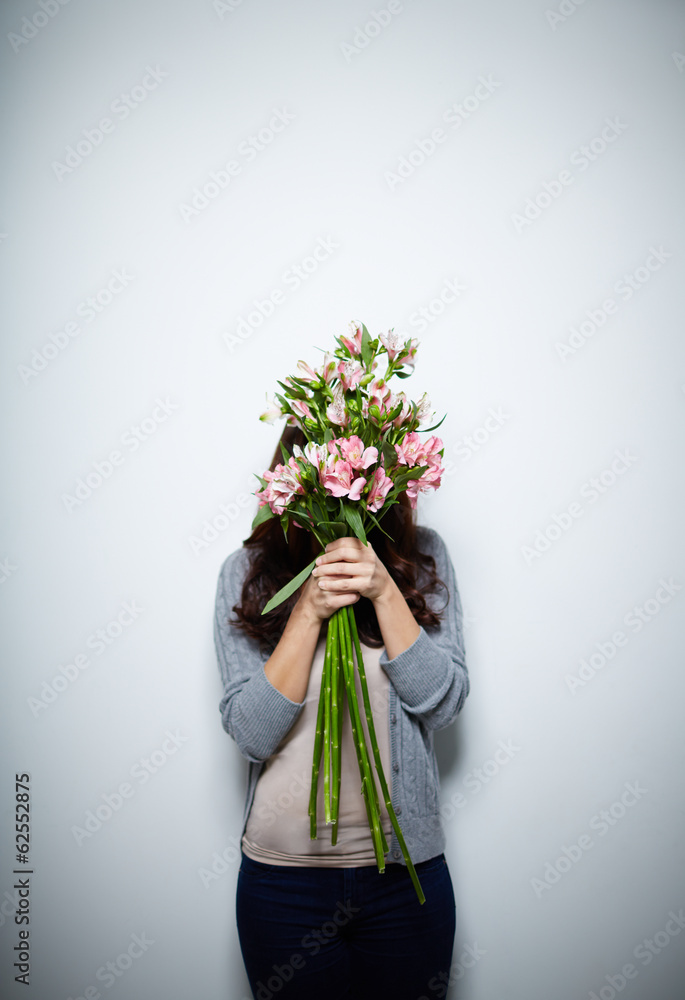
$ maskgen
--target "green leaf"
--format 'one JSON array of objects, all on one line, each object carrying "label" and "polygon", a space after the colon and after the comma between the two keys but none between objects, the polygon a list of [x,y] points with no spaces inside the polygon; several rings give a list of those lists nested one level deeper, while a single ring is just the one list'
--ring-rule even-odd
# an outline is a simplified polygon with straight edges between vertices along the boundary
[{"label": "green leaf", "polygon": [[352,529],[357,538],[361,540],[365,546],[368,544],[364,530],[362,519],[358,508],[347,505],[344,505],[344,514],[347,522]]},{"label": "green leaf", "polygon": [[[379,521],[373,513],[367,508],[366,511],[366,515],[381,532],[392,541],[394,542],[394,539],[384,530]],[[387,510],[392,504],[392,502],[388,503],[384,504],[383,511]]]},{"label": "green leaf", "polygon": [[384,440],[382,446],[382,452],[384,464],[386,470],[392,469],[397,463],[397,453],[394,446],[390,444],[387,440]]},{"label": "green leaf", "polygon": [[288,377],[292,380],[293,384],[294,383],[301,388],[306,391],[312,387],[312,381],[307,379],[302,379],[292,375]]},{"label": "green leaf", "polygon": [[373,359],[373,353],[371,345],[372,341],[366,326],[362,323],[361,357],[365,367],[368,367]]},{"label": "green leaf", "polygon": [[346,524],[341,521],[321,521],[318,526],[322,530],[324,534],[332,536],[332,539],[336,539],[345,536],[346,532]]},{"label": "green leaf", "polygon": [[261,507],[252,522],[251,527],[253,531],[257,526],[274,517],[275,516],[270,507],[266,504]]},{"label": "green leaf", "polygon": [[289,397],[302,400],[306,400],[308,396],[304,389],[302,389],[293,385],[286,384],[279,380],[276,382],[282,387]]},{"label": "green leaf", "polygon": [[394,376],[400,379],[405,379],[411,376],[412,372],[405,372],[401,370],[395,370],[393,374]]},{"label": "green leaf", "polygon": [[436,424],[428,428],[424,429],[422,427],[422,433],[428,433],[440,427],[446,418],[447,414],[445,414],[441,420]]},{"label": "green leaf", "polygon": [[428,467],[427,465],[413,467],[402,472],[394,479],[394,486],[400,491],[404,489],[409,481],[414,479],[418,479]]},{"label": "green leaf", "polygon": [[283,461],[287,466],[290,456],[290,454],[281,440],[279,444]]},{"label": "green leaf", "polygon": [[285,397],[278,393],[274,393],[275,397],[284,413],[282,414],[285,415],[291,413],[291,407],[289,401]]},{"label": "green leaf", "polygon": [[279,605],[294,593],[310,575],[316,563],[316,558],[308,565],[301,572],[282,588],[271,598],[262,611],[262,615],[266,614]]}]

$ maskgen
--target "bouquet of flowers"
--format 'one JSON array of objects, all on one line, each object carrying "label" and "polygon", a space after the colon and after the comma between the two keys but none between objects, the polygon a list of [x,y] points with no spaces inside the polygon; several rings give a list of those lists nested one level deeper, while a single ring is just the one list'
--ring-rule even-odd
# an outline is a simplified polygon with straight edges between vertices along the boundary
[{"label": "bouquet of flowers", "polygon": [[[422,429],[431,419],[431,405],[425,393],[417,403],[389,387],[390,378],[406,379],[413,371],[418,343],[413,339],[402,340],[392,330],[373,340],[363,324],[351,323],[351,335],[336,338],[337,347],[317,369],[300,360],[297,373],[278,383],[282,390],[259,419],[272,422],[282,416],[301,429],[308,442],[303,449],[295,445],[291,454],[281,445],[283,463],[257,477],[262,489],[255,491],[260,507],[251,527],[278,516],[285,533],[291,521],[312,533],[322,549],[330,542],[351,532],[366,545],[368,530],[379,525],[383,515],[405,491],[414,509],[419,493],[434,490],[441,484],[443,445],[439,437],[420,438],[420,427],[425,435],[440,425]],[[329,618],[315,738],[309,811],[311,839],[317,839],[317,788],[323,758],[325,824],[332,825],[331,843],[337,841],[343,703],[347,702],[368,819],[378,870],[383,873],[388,846],[380,820],[379,796],[371,762],[373,756],[380,790],[420,902],[426,901],[393,808],[379,752],[353,606],[345,606]],[[268,613],[301,586],[314,568],[315,559],[267,603],[262,613]],[[355,666],[358,673],[371,750],[366,746],[355,684]]]}]

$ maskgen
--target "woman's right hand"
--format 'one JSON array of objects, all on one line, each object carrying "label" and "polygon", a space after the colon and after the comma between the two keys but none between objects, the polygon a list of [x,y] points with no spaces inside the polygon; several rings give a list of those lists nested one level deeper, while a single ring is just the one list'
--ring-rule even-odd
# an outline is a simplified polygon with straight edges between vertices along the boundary
[{"label": "woman's right hand", "polygon": [[[300,588],[300,595],[288,619],[282,636],[272,654],[264,665],[264,671],[270,683],[289,699],[297,703],[303,702],[307,690],[311,668],[317,644],[320,638],[324,624],[336,610],[359,600],[359,594],[353,591],[341,592],[328,591],[321,584],[321,578],[310,576]],[[334,578],[332,574],[327,574],[328,579]]]},{"label": "woman's right hand", "polygon": [[356,603],[360,596],[357,592],[349,591],[344,593],[326,590],[321,587],[321,578],[317,578],[310,575],[301,588],[300,596],[295,607],[297,611],[309,620],[316,621],[321,625],[336,611],[342,607]]}]

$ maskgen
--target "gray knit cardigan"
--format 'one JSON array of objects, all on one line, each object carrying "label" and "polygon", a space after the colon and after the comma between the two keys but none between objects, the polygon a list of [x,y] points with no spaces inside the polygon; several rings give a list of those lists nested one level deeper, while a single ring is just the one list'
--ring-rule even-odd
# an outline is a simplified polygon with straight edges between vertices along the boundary
[{"label": "gray knit cardigan", "polygon": [[[383,648],[379,661],[390,680],[388,714],[392,775],[392,802],[412,859],[416,865],[441,853],[446,845],[439,812],[439,779],[432,732],[448,726],[459,713],[470,690],[462,634],[462,609],[452,564],[442,538],[432,529],[417,527],[417,543],[420,550],[435,557],[438,577],[448,586],[447,606],[444,589],[425,597],[430,607],[444,610],[440,627],[422,630],[413,644],[391,661]],[[259,643],[228,623],[234,605],[240,602],[241,588],[248,566],[248,551],[242,547],[227,557],[220,570],[216,599],[214,637],[224,693],[219,706],[224,730],[234,738],[242,755],[249,761],[248,785],[243,820],[244,833],[257,782],[265,761],[275,753],[305,704],[293,702],[271,685],[263,669],[267,656],[259,651]],[[394,830],[385,861],[404,863]]]}]

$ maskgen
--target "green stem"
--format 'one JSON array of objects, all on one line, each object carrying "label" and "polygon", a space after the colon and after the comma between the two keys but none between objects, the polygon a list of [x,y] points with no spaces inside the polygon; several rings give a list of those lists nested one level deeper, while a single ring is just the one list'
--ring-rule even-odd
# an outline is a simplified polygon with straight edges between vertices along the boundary
[{"label": "green stem", "polygon": [[[325,685],[322,680],[318,705],[314,746],[310,798],[309,803],[310,831],[310,839],[317,839],[317,806],[318,782],[323,746],[323,730],[325,695]],[[330,644],[327,636],[324,665],[324,672],[326,662],[330,656]]]},{"label": "green stem", "polygon": [[341,774],[341,748],[340,741],[342,716],[341,693],[341,681],[340,656],[334,656],[332,661],[331,682],[331,818],[332,825],[331,843],[334,847],[337,842],[339,801],[339,794]]},{"label": "green stem", "polygon": [[331,675],[333,667],[333,663],[337,658],[337,649],[336,634],[338,630],[338,623],[331,620],[328,631],[332,631],[331,640],[331,656],[325,658],[322,685],[324,689],[324,728],[323,745],[324,767],[324,816],[326,825],[331,824],[330,773],[331,769],[330,752],[331,710]]},{"label": "green stem", "polygon": [[376,769],[385,803],[411,878],[421,904],[425,903],[425,896],[409,853],[393,807],[386,779],[384,773],[377,741],[365,672],[353,608],[348,605],[347,612],[347,618],[348,628],[353,640],[357,661],[357,665],[361,686],[366,718]]},{"label": "green stem", "polygon": [[379,872],[383,872],[385,868],[384,848],[388,850],[381,824],[377,792],[362,728],[355,683],[351,636],[348,617],[344,608],[335,613],[340,615],[340,623],[339,632],[344,653],[342,660],[353,735],[356,748],[362,783],[362,790],[367,806],[373,845]]}]

